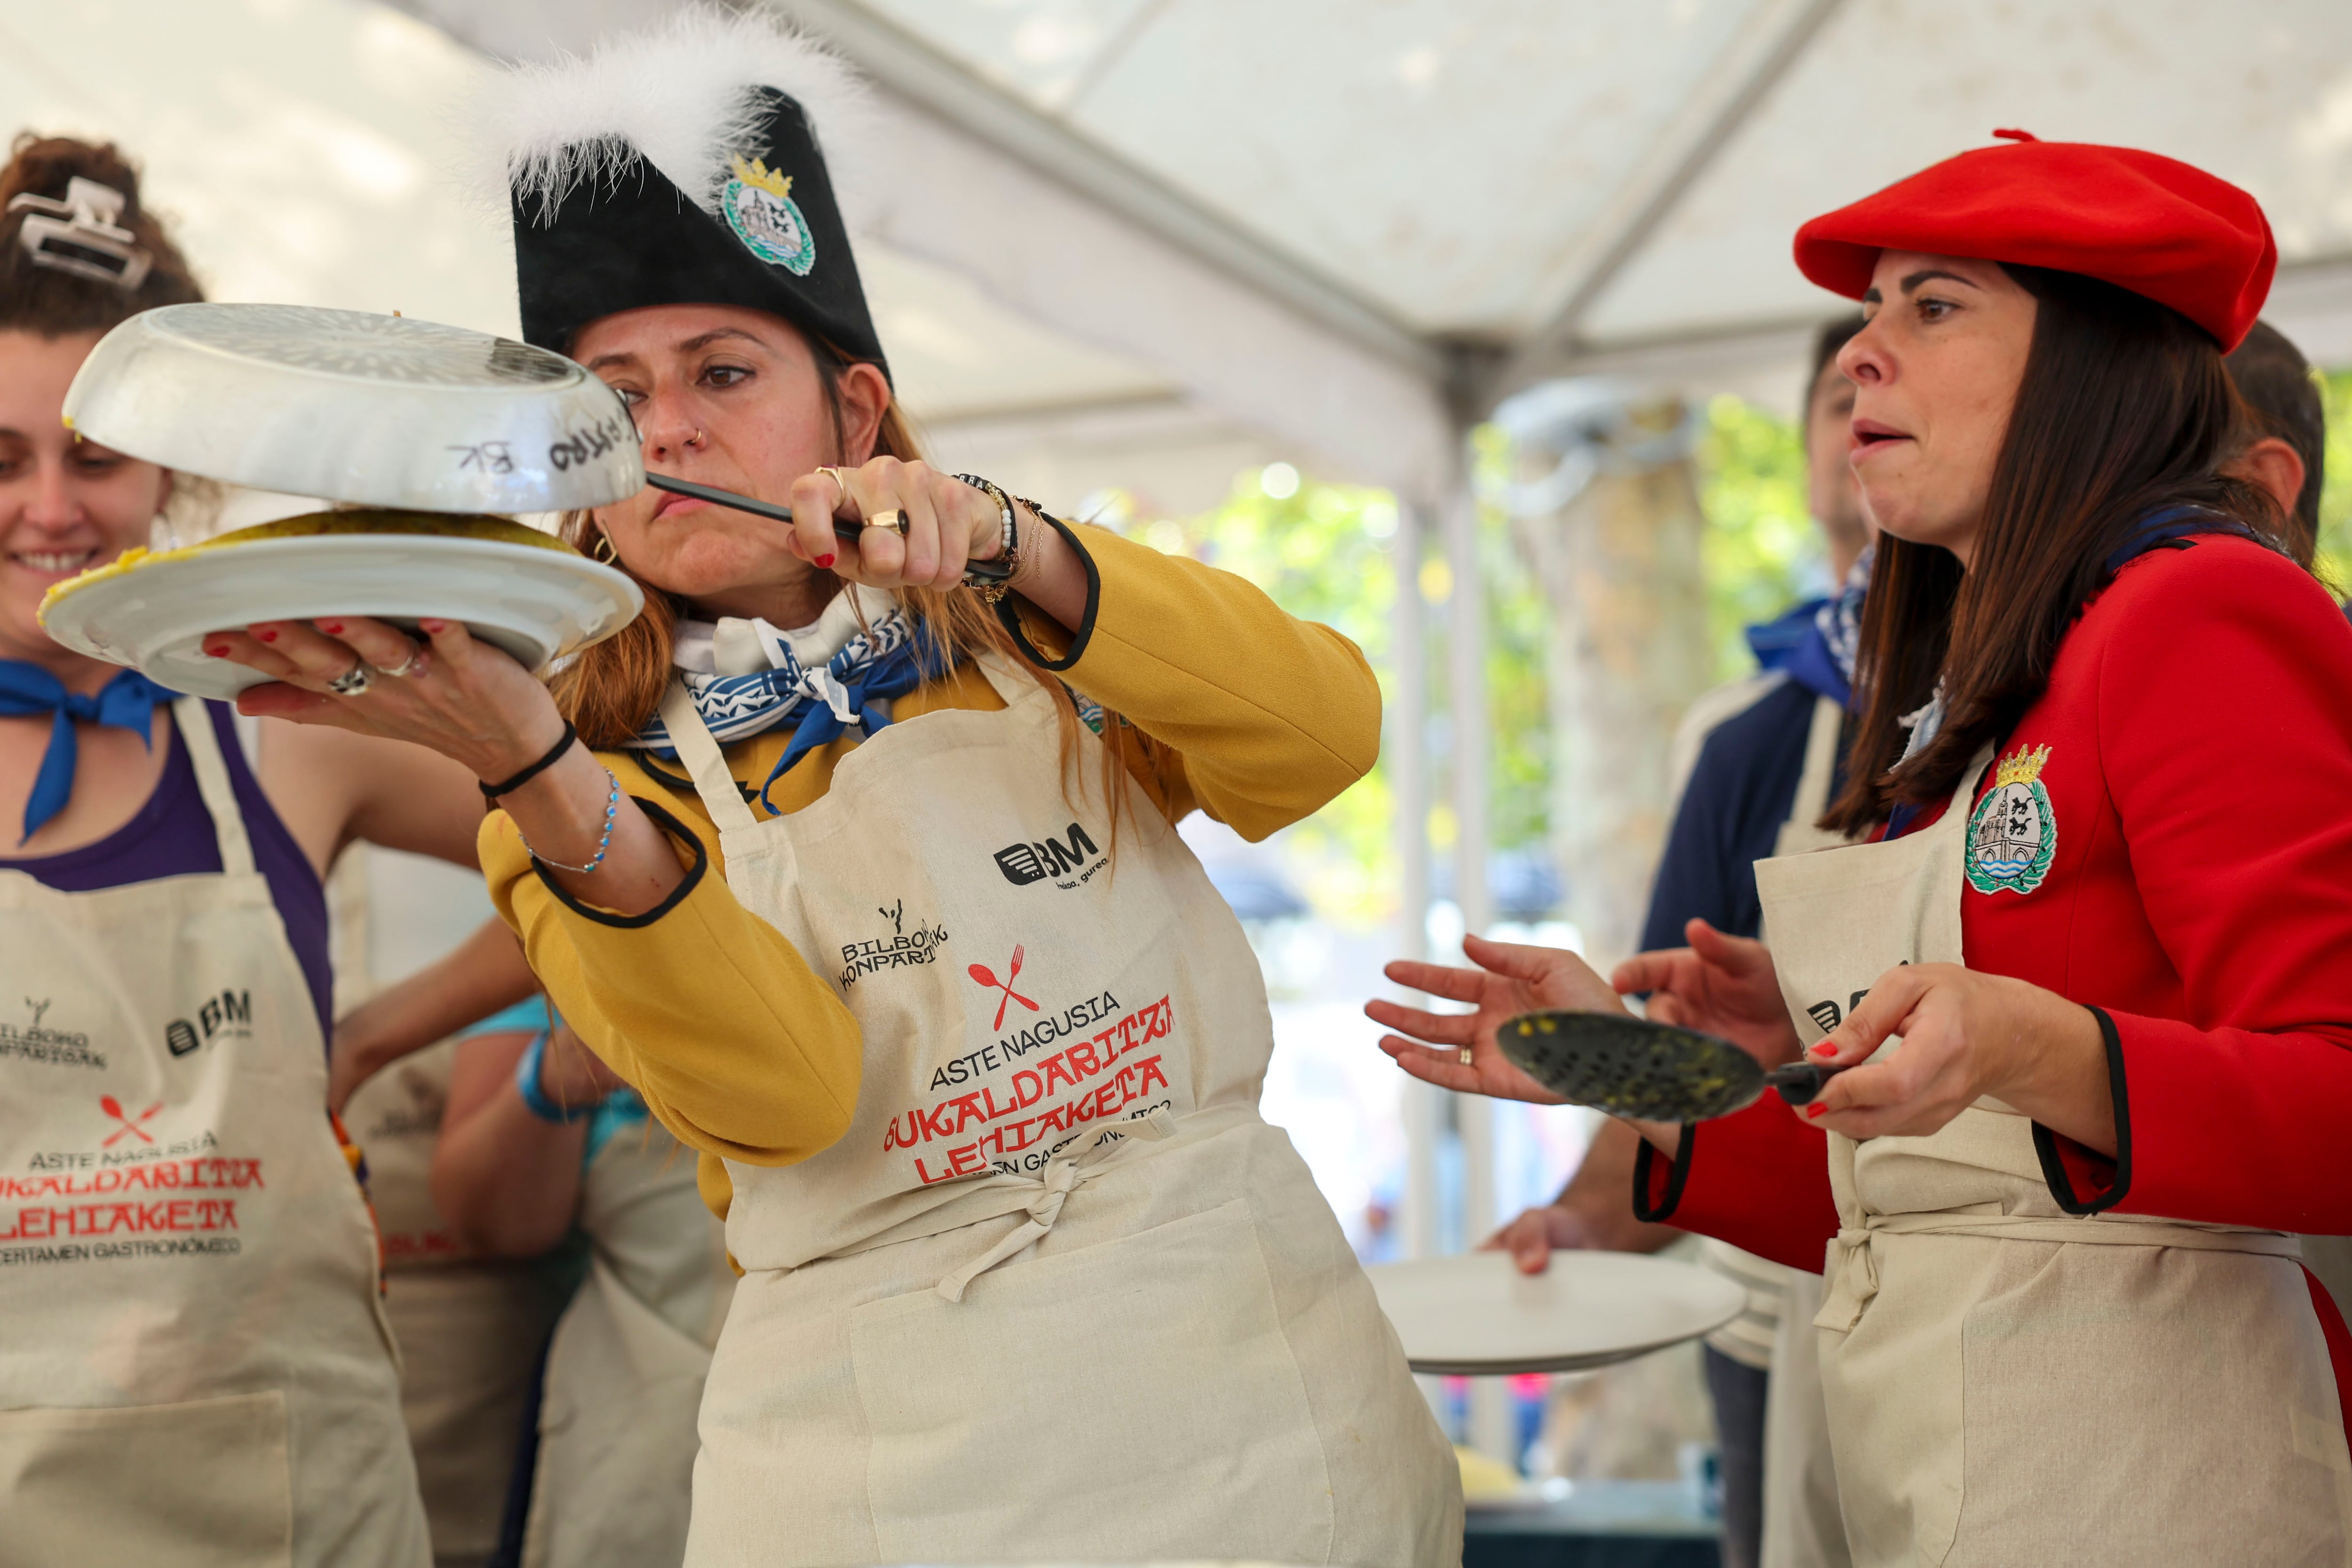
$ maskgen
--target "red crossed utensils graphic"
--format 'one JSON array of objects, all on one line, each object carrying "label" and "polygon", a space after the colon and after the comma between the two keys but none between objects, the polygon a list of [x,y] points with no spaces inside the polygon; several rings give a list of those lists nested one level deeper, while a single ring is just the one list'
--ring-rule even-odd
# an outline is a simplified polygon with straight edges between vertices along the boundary
[{"label": "red crossed utensils graphic", "polygon": [[1013,989],[1013,983],[1020,974],[1025,953],[1024,946],[1017,945],[1013,951],[1008,976],[1001,982],[987,966],[974,963],[968,967],[969,977],[983,987],[999,989],[1003,992],[992,1030],[1002,1030],[1008,1003],[1017,1001],[1033,1012],[1040,1010],[1036,1002]]},{"label": "red crossed utensils graphic", "polygon": [[101,1147],[110,1147],[127,1134],[135,1134],[146,1143],[152,1145],[154,1139],[141,1124],[156,1114],[163,1107],[161,1101],[150,1106],[134,1119],[127,1115],[119,1101],[111,1093],[100,1097],[100,1109],[121,1124],[121,1127],[103,1140]]}]

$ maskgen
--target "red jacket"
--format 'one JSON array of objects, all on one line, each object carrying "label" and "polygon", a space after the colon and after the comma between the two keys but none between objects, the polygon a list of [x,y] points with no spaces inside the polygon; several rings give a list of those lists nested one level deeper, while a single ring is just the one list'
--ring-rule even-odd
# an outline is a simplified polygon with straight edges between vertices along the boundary
[{"label": "red jacket", "polygon": [[[2053,1195],[2070,1207],[2326,1234],[2352,1233],[2352,631],[2319,584],[2288,560],[2240,538],[2207,536],[2134,559],[2086,609],[2061,644],[2048,688],[1999,747],[2002,758],[2049,747],[2039,773],[2057,831],[2053,854],[2038,887],[1961,892],[1963,947],[1969,968],[2017,977],[2105,1011],[2112,1020],[2118,1154],[2115,1161],[2043,1134],[2063,1174]],[[1749,1111],[1685,1131],[1684,1158],[1644,1163],[1636,1206],[1652,1216],[1814,1271],[1836,1227],[1821,1134],[1770,1096]],[[2341,1320],[2313,1286],[2344,1386],[2347,1348]]]}]

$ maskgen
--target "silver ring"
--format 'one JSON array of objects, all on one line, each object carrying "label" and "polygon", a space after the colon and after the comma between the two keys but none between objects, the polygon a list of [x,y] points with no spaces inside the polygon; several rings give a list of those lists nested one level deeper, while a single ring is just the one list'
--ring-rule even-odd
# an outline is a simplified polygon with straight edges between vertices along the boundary
[{"label": "silver ring", "polygon": [[337,695],[348,697],[362,695],[368,691],[372,684],[370,666],[362,661],[342,674],[331,679],[326,683],[328,690]]},{"label": "silver ring", "polygon": [[1458,1057],[1459,1065],[1471,1066],[1475,1064],[1475,1053],[1473,1048],[1466,1047],[1459,1049]]},{"label": "silver ring", "polygon": [[405,678],[414,674],[420,673],[428,661],[429,655],[426,650],[411,642],[404,657],[396,665],[380,667],[380,674],[395,678]]}]

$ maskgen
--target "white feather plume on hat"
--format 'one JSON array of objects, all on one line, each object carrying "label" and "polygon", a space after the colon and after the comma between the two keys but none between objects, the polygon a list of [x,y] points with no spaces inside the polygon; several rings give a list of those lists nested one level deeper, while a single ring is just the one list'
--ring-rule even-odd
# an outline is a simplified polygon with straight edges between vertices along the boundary
[{"label": "white feather plume on hat", "polygon": [[733,156],[757,154],[765,145],[766,119],[749,91],[759,87],[775,88],[800,104],[825,160],[835,199],[848,214],[856,209],[864,152],[874,139],[868,90],[841,58],[815,40],[755,10],[732,14],[696,4],[656,28],[601,37],[588,57],[519,65],[502,72],[475,107],[467,144],[473,155],[470,185],[503,209],[512,191],[533,220],[545,222],[572,188],[625,179],[640,156],[713,215]]}]

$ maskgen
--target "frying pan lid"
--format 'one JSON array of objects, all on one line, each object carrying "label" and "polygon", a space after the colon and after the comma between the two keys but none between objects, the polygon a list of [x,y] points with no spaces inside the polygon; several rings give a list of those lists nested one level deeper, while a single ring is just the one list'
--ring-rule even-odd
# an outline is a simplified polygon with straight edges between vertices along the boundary
[{"label": "frying pan lid", "polygon": [[87,358],[64,400],[66,422],[86,438],[165,467],[254,487],[384,507],[445,512],[509,514],[601,507],[634,494],[644,486],[643,460],[626,408],[603,382],[567,358],[506,338],[438,323],[362,312],[287,305],[191,303],[142,312],[109,331]]}]

